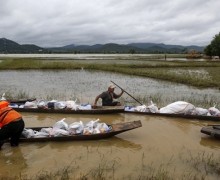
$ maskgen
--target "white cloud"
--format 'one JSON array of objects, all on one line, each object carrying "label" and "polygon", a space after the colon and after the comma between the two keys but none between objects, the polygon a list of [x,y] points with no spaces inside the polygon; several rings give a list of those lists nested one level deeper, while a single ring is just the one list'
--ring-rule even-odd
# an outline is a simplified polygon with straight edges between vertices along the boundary
[{"label": "white cloud", "polygon": [[41,46],[60,46],[74,43],[79,44],[115,43],[148,42],[187,45],[207,45],[211,41],[215,34],[219,33],[220,25],[220,17],[219,13],[220,1],[212,0],[208,1],[204,0],[193,0],[189,1],[181,0],[135,0],[131,1],[125,0],[95,0],[91,1],[87,0],[20,0],[0,0],[0,32],[1,36],[15,41],[21,44],[32,43]]}]

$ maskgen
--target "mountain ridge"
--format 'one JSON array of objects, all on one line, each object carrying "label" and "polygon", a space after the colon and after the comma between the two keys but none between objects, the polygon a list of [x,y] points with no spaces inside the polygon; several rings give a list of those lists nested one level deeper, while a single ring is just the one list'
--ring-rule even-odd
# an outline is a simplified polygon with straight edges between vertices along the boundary
[{"label": "mountain ridge", "polygon": [[0,38],[0,53],[55,53],[186,53],[191,50],[194,50],[201,53],[203,52],[204,48],[203,46],[189,45],[191,46],[173,45],[161,43],[132,43],[126,44],[108,43],[104,44],[84,45],[79,45],[71,44],[59,47],[52,47],[48,48],[42,47],[32,44],[23,44],[23,45],[11,40],[4,38]]}]

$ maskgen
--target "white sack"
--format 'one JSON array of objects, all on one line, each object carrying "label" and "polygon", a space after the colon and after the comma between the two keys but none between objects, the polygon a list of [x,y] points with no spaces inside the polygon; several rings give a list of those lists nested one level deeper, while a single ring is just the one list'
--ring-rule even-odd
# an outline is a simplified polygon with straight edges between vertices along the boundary
[{"label": "white sack", "polygon": [[140,106],[136,106],[134,109],[134,111],[143,112],[149,112],[149,109],[147,109],[146,105],[142,105]]},{"label": "white sack", "polygon": [[195,110],[195,115],[208,115],[209,111],[206,109],[198,107],[196,107]]},{"label": "white sack", "polygon": [[98,123],[96,129],[100,130],[99,131],[99,133],[104,133],[109,132],[110,129],[109,128],[107,124],[105,123]]},{"label": "white sack", "polygon": [[45,132],[44,133],[50,134],[53,128],[43,128],[39,131],[41,132]]},{"label": "white sack", "polygon": [[43,132],[36,132],[34,136],[36,138],[49,137],[49,133]]},{"label": "white sack", "polygon": [[76,104],[76,101],[66,101],[66,107],[67,109],[76,110],[78,109],[79,105]]},{"label": "white sack", "polygon": [[59,136],[68,136],[69,134],[69,132],[68,131],[63,129],[53,128],[50,134],[50,136],[58,137]]},{"label": "white sack", "polygon": [[48,102],[43,100],[39,100],[37,103],[37,107],[40,108],[45,109],[43,108],[47,108],[47,104]]},{"label": "white sack", "polygon": [[37,104],[36,101],[32,101],[32,102],[27,101],[24,105],[24,108],[37,108]]},{"label": "white sack", "polygon": [[27,129],[25,127],[22,133],[22,135],[26,138],[30,138],[35,136],[35,133],[33,129]]},{"label": "white sack", "polygon": [[98,119],[94,121],[93,120],[88,122],[85,126],[83,132],[83,134],[87,134],[86,135],[90,134],[94,134],[94,130],[97,126],[99,119]]},{"label": "white sack", "polygon": [[68,125],[65,121],[65,118],[63,118],[63,119],[57,122],[53,125],[53,130],[55,128],[59,129],[68,130]]},{"label": "white sack", "polygon": [[66,107],[66,102],[62,101],[58,101],[60,102],[55,102],[54,105],[54,109],[65,109]]},{"label": "white sack", "polygon": [[159,110],[157,106],[155,104],[151,103],[151,105],[147,106],[147,108],[151,113],[155,113],[159,112]]},{"label": "white sack", "polygon": [[164,107],[159,110],[160,113],[178,114],[189,114],[194,111],[195,107],[195,106],[190,103],[182,101],[179,101],[172,103]]},{"label": "white sack", "polygon": [[93,107],[89,104],[85,105],[82,105],[78,106],[78,109],[83,110],[91,110],[92,108]]},{"label": "white sack", "polygon": [[84,127],[83,132],[84,135],[88,135],[93,134],[94,128],[90,126],[91,127]]},{"label": "white sack", "polygon": [[131,112],[135,111],[135,107],[131,106],[125,106],[124,111],[131,111]]},{"label": "white sack", "polygon": [[212,107],[208,109],[209,113],[213,116],[220,116],[220,112],[217,108],[213,107]]},{"label": "white sack", "polygon": [[158,107],[154,104],[152,104],[148,106],[144,105],[138,106],[134,108],[134,111],[143,112],[148,112],[155,113],[159,112]]},{"label": "white sack", "polygon": [[75,134],[79,134],[83,133],[84,126],[82,122],[82,121],[78,122],[75,122],[69,125],[69,127],[68,131],[70,134],[71,135]]},{"label": "white sack", "polygon": [[90,127],[95,128],[97,126],[99,119],[98,119],[94,121],[93,120],[88,122],[85,126],[86,127]]}]

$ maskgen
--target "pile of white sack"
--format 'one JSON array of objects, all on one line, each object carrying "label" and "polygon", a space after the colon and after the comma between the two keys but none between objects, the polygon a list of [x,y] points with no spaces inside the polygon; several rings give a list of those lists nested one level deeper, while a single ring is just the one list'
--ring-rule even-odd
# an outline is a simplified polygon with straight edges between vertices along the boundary
[{"label": "pile of white sack", "polygon": [[144,105],[134,107],[130,106],[125,106],[124,110],[127,111],[146,112],[154,113],[158,113],[159,111],[158,107],[151,101],[151,105],[148,106]]},{"label": "pile of white sack", "polygon": [[200,107],[196,107],[192,104],[187,102],[181,101],[177,101],[175,102],[170,104],[166,106],[159,109],[155,104],[151,102],[151,105],[147,106],[143,105],[142,106],[130,107],[129,106],[125,107],[125,111],[131,111],[142,112],[159,113],[176,114],[195,115],[214,116],[219,116],[220,118],[220,110],[215,107],[216,106],[208,108],[210,109],[205,109]]},{"label": "pile of white sack", "polygon": [[26,138],[33,138],[50,137],[69,136],[73,135],[77,135],[81,134],[86,135],[96,134],[109,132],[111,129],[107,124],[103,123],[98,123],[99,119],[90,121],[84,125],[82,121],[76,122],[73,123],[69,125],[65,122],[65,118],[55,123],[52,127],[48,128],[43,128],[39,131],[36,131],[32,129],[27,129],[25,128],[22,133],[22,136]]},{"label": "pile of white sack", "polygon": [[179,101],[172,103],[164,107],[159,110],[160,113],[179,114],[192,115],[196,115],[213,116],[220,116],[220,111],[215,107],[211,107],[208,109],[203,108],[199,107],[195,107],[193,104],[186,102],[182,101]]},{"label": "pile of white sack", "polygon": [[26,102],[24,105],[10,104],[10,107],[23,108],[32,108],[49,109],[62,109],[79,110],[88,110],[92,109],[92,106],[89,104],[82,104],[80,105],[75,102],[78,100],[72,101],[73,100],[66,101],[50,100],[52,101],[39,100],[35,100],[37,101]]}]

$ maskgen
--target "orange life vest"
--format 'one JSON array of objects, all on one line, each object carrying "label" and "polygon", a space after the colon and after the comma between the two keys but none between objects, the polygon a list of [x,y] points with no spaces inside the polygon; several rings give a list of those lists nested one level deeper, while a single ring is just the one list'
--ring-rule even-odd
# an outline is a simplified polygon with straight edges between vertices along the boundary
[{"label": "orange life vest", "polygon": [[0,123],[2,126],[2,127],[10,123],[11,122],[18,120],[22,118],[21,114],[20,114],[16,111],[14,110],[10,107],[4,107],[6,108],[1,108],[0,111]]},{"label": "orange life vest", "polygon": [[0,109],[3,108],[8,107],[9,103],[10,102],[4,101],[0,101]]}]

